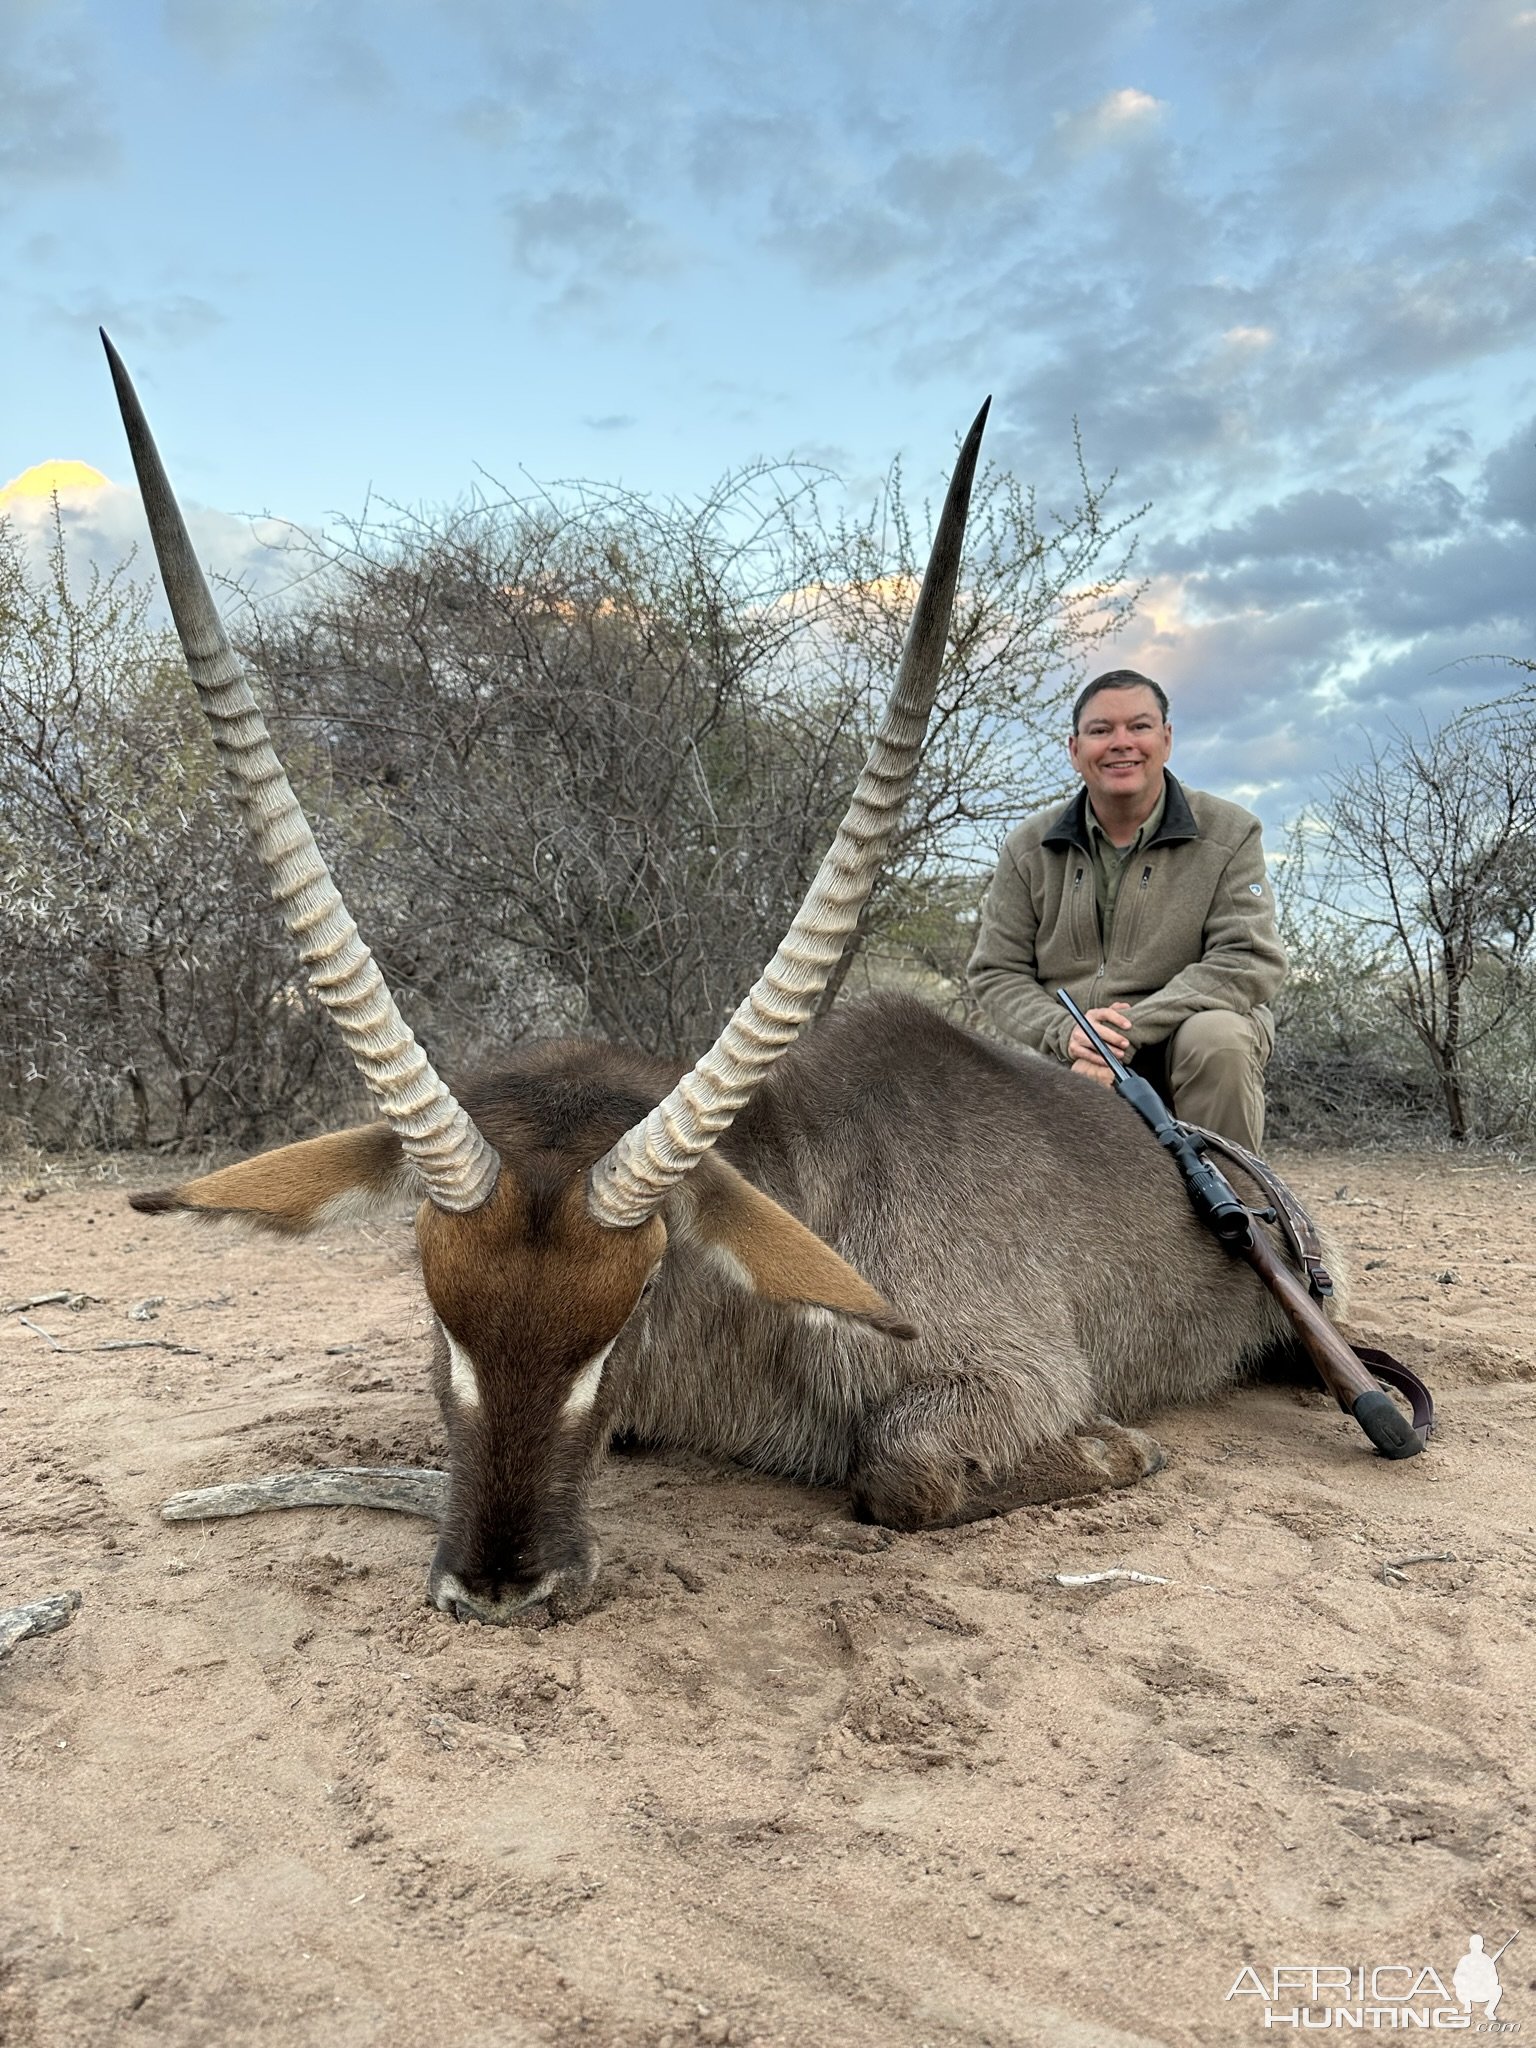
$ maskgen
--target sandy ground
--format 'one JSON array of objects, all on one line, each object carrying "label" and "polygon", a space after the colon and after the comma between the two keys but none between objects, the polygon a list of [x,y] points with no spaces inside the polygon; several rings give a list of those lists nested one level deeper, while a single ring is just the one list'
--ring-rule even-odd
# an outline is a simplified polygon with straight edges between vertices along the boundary
[{"label": "sandy ground", "polygon": [[[839,1496],[664,1457],[614,1459],[599,1492],[606,1556],[599,1607],[576,1623],[498,1631],[458,1625],[422,1604],[429,1525],[376,1512],[308,1511],[216,1524],[162,1524],[156,1507],[172,1490],[307,1462],[437,1462],[441,1448],[425,1382],[425,1319],[403,1229],[342,1229],[295,1248],[130,1213],[112,1181],[58,1172],[0,1193],[0,1306],[59,1289],[91,1297],[0,1316],[0,1607],[68,1587],[85,1597],[68,1630],[19,1644],[0,1667],[0,2043],[228,2044],[804,2044],[804,2048],[1247,2043],[1267,2037],[1260,1986],[1282,1965],[1434,1967],[1446,1984],[1474,1929],[1506,1954],[1499,2021],[1536,2035],[1536,1868],[1530,1738],[1536,1655],[1536,1175],[1502,1165],[1312,1155],[1282,1163],[1354,1255],[1360,1327],[1422,1369],[1438,1392],[1443,1427],[1427,1457],[1390,1466],[1321,1397],[1272,1388],[1155,1420],[1170,1468],[1133,1492],[919,1538],[857,1528]],[[1052,1576],[1118,1565],[1166,1579],[1064,1589]],[[1383,1579],[1384,1559],[1453,1552]]]}]

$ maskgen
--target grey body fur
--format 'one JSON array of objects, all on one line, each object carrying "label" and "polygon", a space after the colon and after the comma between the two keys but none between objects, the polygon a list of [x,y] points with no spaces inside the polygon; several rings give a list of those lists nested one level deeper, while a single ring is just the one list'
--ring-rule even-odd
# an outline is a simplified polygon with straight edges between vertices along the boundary
[{"label": "grey body fur", "polygon": [[737,1286],[710,1250],[676,1229],[655,1290],[621,1339],[612,1362],[615,1429],[815,1483],[848,1482],[876,1519],[913,1520],[896,1499],[915,1466],[971,1499],[999,1490],[1039,1447],[1108,1418],[1129,1423],[1158,1407],[1216,1396],[1291,1335],[1283,1312],[1247,1265],[1227,1255],[1196,1221],[1174,1167],[1127,1104],[1060,1067],[955,1028],[922,1002],[889,996],[838,1010],[788,1055],[720,1147],[732,1163],[819,1234],[920,1326],[916,1341],[901,1344],[824,1313],[766,1304]]}]

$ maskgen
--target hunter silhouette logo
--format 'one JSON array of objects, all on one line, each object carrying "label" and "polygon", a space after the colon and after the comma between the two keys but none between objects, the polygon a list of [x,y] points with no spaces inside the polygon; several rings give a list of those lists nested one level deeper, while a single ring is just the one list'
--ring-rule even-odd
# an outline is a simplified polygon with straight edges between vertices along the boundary
[{"label": "hunter silhouette logo", "polygon": [[1502,1995],[1497,1966],[1498,1960],[1516,1937],[1512,1935],[1493,1956],[1485,1954],[1482,1934],[1474,1933],[1469,1937],[1468,1950],[1457,1963],[1453,1975],[1454,1991],[1463,2008],[1469,2011],[1474,2004],[1483,2004],[1485,2019],[1493,2020]]},{"label": "hunter silhouette logo", "polygon": [[1433,1964],[1416,1961],[1368,1964],[1356,1962],[1282,1964],[1263,1969],[1246,1964],[1226,1994],[1227,2001],[1248,1998],[1259,2002],[1248,2010],[1265,2030],[1362,2032],[1419,2029],[1511,2036],[1521,2033],[1520,2022],[1497,2017],[1503,1994],[1497,1964],[1518,1935],[1518,1930],[1490,1954],[1480,1933],[1469,1934],[1464,1952],[1447,1979]]}]

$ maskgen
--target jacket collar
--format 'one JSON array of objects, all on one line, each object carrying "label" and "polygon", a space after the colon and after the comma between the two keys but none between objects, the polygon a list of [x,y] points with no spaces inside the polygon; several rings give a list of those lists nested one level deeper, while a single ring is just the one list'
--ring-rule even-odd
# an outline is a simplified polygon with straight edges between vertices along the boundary
[{"label": "jacket collar", "polygon": [[[1163,818],[1155,834],[1143,850],[1162,845],[1182,843],[1200,838],[1199,829],[1184,791],[1177,779],[1165,769],[1166,796]],[[1076,847],[1091,856],[1092,848],[1087,819],[1088,792],[1082,786],[1042,837],[1041,846]]]}]

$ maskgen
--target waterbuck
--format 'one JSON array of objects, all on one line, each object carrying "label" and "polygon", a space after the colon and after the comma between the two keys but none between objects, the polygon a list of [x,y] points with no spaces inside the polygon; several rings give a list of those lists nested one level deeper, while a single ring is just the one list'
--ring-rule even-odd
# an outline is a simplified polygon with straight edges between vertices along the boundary
[{"label": "waterbuck", "polygon": [[318,997],[334,1016],[386,1121],[284,1147],[133,1201],[138,1209],[236,1217],[291,1234],[420,1196],[415,1235],[437,1332],[432,1376],[450,1444],[448,1473],[306,1473],[181,1498],[183,1515],[345,1500],[413,1508],[439,1520],[428,1597],[451,1614],[500,1624],[543,1601],[554,1616],[578,1611],[598,1565],[586,1503],[594,1470],[615,1434],[716,1455],[810,1482],[847,1485],[857,1514],[910,1531],[1133,1482],[1162,1464],[1157,1445],[1127,1423],[1160,1404],[1203,1399],[1225,1388],[1288,1334],[1284,1314],[1249,1269],[1231,1263],[1195,1223],[1173,1167],[1126,1106],[1063,1069],[956,1028],[919,1001],[894,997],[840,1007],[802,1036],[855,924],[906,796],[937,686],[985,408],[961,447],[890,705],[837,837],[782,947],[707,1054],[689,1070],[609,1045],[566,1040],[525,1048],[455,1101],[410,1034],[333,886],[222,631],[126,372],[107,346],[171,609],[216,742]]}]

